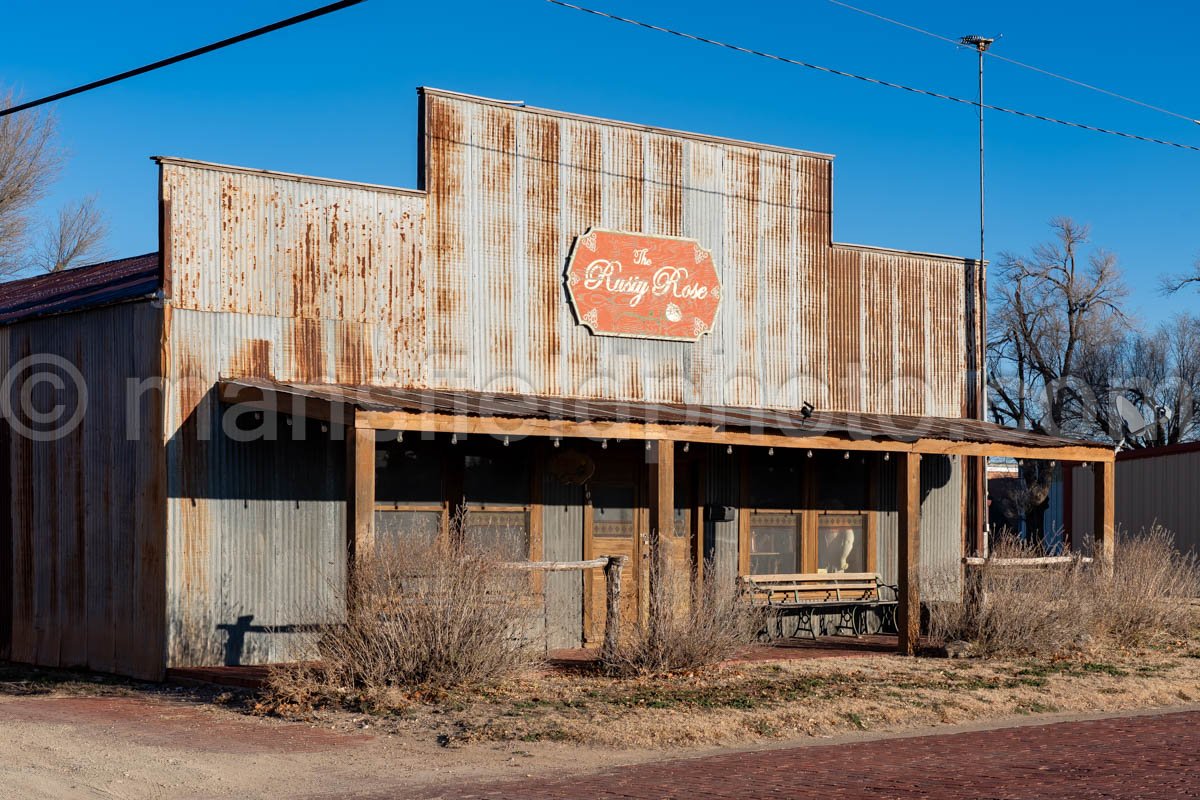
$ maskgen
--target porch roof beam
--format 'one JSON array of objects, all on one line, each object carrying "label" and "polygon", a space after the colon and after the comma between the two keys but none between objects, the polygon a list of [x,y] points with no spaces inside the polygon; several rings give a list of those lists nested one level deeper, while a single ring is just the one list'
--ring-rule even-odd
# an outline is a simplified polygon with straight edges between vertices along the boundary
[{"label": "porch roof beam", "polygon": [[656,440],[726,445],[776,447],[807,449],[1004,457],[1049,460],[1100,462],[1113,462],[1116,453],[1111,449],[1074,445],[1055,447],[1032,447],[1002,443],[983,443],[920,438],[911,443],[892,440],[854,439],[823,435],[793,436],[780,433],[736,431],[698,425],[613,422],[587,422],[545,419],[446,415],[390,411],[359,411],[355,416],[355,425],[372,429],[524,437],[528,436],[603,439]]},{"label": "porch roof beam", "polygon": [[221,401],[249,408],[309,417],[342,424],[353,418],[355,427],[364,429],[525,437],[545,437],[669,441],[744,446],[943,455],[1007,457],[1023,459],[1110,463],[1116,459],[1114,449],[1078,444],[1040,447],[998,442],[973,442],[925,437],[909,442],[893,440],[853,439],[832,435],[789,435],[782,433],[729,430],[713,426],[673,423],[605,422],[428,413],[392,410],[364,410],[318,398],[296,396],[261,388],[222,384]]}]

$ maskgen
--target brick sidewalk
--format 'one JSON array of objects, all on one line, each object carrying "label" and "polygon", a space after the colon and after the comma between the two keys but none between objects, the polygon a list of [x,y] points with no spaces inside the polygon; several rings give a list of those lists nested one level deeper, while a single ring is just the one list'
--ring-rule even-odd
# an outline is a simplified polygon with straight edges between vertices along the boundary
[{"label": "brick sidewalk", "polygon": [[627,767],[571,779],[539,780],[444,788],[426,798],[508,798],[528,800],[543,798],[582,798],[598,800],[613,798],[738,798],[925,798],[1134,798],[1138,799],[1200,797],[1200,712],[1129,717],[972,732],[732,754]]}]

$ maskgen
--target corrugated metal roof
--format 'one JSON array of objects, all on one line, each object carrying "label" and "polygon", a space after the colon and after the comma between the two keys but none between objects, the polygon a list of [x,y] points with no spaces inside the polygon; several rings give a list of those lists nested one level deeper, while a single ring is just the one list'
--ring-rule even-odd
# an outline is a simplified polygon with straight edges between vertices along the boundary
[{"label": "corrugated metal roof", "polygon": [[639,424],[671,424],[714,427],[723,430],[795,436],[836,436],[852,441],[870,440],[909,443],[924,439],[1030,448],[1094,447],[1111,450],[1112,445],[1043,435],[967,418],[869,414],[814,410],[809,416],[793,411],[759,408],[630,402],[469,392],[457,390],[403,389],[369,386],[284,383],[257,379],[222,380],[220,390],[222,398],[245,398],[261,391],[301,399],[295,408],[302,408],[304,399],[363,410],[474,416],[545,419],[579,422],[621,422]]},{"label": "corrugated metal roof", "polygon": [[33,317],[76,310],[155,295],[162,287],[162,269],[160,255],[156,252],[47,274],[0,284],[0,324],[7,324]]}]

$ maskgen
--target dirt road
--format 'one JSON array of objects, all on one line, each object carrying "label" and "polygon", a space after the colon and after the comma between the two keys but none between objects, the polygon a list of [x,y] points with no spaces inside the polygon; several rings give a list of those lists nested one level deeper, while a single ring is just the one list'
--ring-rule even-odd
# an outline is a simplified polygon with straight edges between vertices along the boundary
[{"label": "dirt road", "polygon": [[[635,780],[645,797],[670,797],[705,790],[720,798],[725,787],[747,800],[747,787],[794,790],[801,775],[826,798],[866,780],[893,796],[910,796],[907,782],[932,776],[944,787],[972,787],[976,797],[982,781],[995,781],[996,796],[1080,796],[1080,779],[1100,789],[1136,790],[1139,797],[1159,796],[1155,792],[1200,787],[1200,708],[1185,714],[1147,716],[940,736],[936,757],[926,740],[905,737],[837,745],[704,754],[705,759],[647,764],[666,755],[663,751],[618,751],[553,743],[440,746],[432,736],[426,742],[376,733],[369,726],[352,733],[250,717],[212,706],[145,696],[29,696],[0,698],[0,795],[8,798],[415,797],[611,797]],[[631,772],[608,769],[643,762]]]}]

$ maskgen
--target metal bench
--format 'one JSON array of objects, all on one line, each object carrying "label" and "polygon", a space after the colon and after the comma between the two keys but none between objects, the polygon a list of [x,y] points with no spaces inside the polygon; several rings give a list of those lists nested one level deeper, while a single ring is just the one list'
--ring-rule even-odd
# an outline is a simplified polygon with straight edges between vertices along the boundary
[{"label": "metal bench", "polygon": [[813,614],[838,614],[835,632],[847,631],[858,637],[868,632],[868,611],[878,612],[881,618],[881,629],[894,630],[897,600],[884,600],[880,590],[889,589],[896,596],[896,587],[882,582],[880,575],[873,573],[802,573],[796,574],[750,575],[740,577],[742,593],[755,604],[768,610],[766,637],[771,638],[770,624],[775,623],[782,639],[784,618],[794,618],[796,625],[792,637],[805,633],[814,640],[818,637],[813,622]]}]

